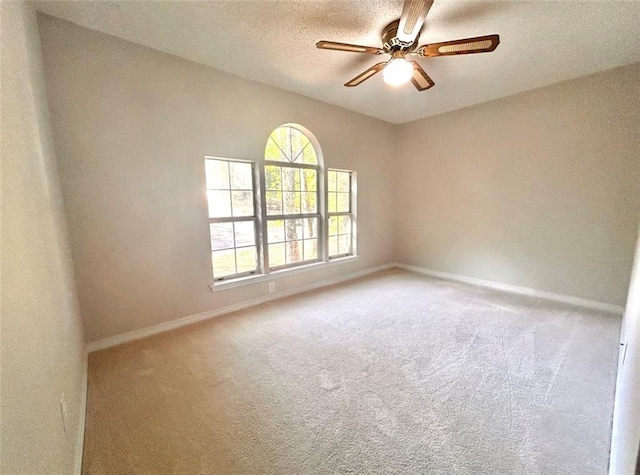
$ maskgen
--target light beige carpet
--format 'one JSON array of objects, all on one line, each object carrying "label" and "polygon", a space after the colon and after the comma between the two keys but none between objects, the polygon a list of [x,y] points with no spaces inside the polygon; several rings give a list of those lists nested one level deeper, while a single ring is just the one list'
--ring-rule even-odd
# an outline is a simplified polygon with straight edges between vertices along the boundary
[{"label": "light beige carpet", "polygon": [[292,297],[90,355],[88,412],[83,472],[90,474],[542,474],[606,474],[620,318],[612,316],[392,270],[364,279]]}]

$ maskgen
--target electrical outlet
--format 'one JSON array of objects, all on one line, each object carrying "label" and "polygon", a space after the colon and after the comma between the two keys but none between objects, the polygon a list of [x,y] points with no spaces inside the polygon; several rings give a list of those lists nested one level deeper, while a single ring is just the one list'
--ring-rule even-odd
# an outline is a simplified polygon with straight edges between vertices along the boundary
[{"label": "electrical outlet", "polygon": [[268,286],[269,292],[270,293],[271,293],[275,292],[276,288],[275,287],[275,282],[269,282]]},{"label": "electrical outlet", "polygon": [[65,432],[66,434],[67,430],[67,405],[65,399],[65,393],[63,392],[61,397],[60,404],[61,415],[64,433]]}]

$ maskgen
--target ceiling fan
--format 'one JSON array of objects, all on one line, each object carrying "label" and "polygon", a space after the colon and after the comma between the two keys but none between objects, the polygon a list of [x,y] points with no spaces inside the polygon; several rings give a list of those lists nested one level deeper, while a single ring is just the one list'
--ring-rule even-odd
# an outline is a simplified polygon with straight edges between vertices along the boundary
[{"label": "ceiling fan", "polygon": [[396,86],[411,81],[418,91],[423,91],[433,87],[434,83],[417,61],[406,61],[406,56],[429,57],[493,52],[500,42],[498,34],[462,39],[418,46],[419,36],[427,14],[434,0],[405,0],[400,19],[391,23],[384,28],[381,36],[382,48],[327,41],[320,41],[316,43],[316,48],[323,49],[376,55],[391,54],[391,59],[376,64],[344,84],[347,87],[355,87],[382,70],[384,79],[387,84]]}]

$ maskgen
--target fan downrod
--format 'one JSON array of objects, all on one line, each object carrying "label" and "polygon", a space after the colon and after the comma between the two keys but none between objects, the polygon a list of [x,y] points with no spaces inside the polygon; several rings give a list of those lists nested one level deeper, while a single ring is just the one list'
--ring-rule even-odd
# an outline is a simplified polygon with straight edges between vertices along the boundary
[{"label": "fan downrod", "polygon": [[397,38],[397,32],[399,24],[399,19],[390,23],[383,29],[381,37],[384,53],[392,54],[398,51],[402,51],[406,53],[411,52],[417,45],[420,36],[419,33],[412,43],[403,42]]}]

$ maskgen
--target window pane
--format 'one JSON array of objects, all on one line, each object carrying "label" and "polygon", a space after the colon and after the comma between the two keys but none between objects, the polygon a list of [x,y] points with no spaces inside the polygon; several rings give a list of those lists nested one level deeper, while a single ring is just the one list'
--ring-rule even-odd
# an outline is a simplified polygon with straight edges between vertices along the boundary
[{"label": "window pane", "polygon": [[299,214],[301,211],[300,203],[301,197],[299,192],[283,192],[284,210],[284,214]]},{"label": "window pane", "polygon": [[338,172],[337,174],[336,172],[337,180],[337,191],[342,192],[347,192],[347,194],[350,190],[350,174],[345,172]]},{"label": "window pane", "polygon": [[275,166],[265,166],[265,184],[267,190],[281,190],[282,186],[281,167]]},{"label": "window pane", "polygon": [[279,215],[283,214],[282,199],[282,192],[276,191],[266,191],[266,199],[267,215]]},{"label": "window pane", "polygon": [[318,218],[303,218],[304,234],[304,239],[313,238],[317,238],[317,228]]},{"label": "window pane", "polygon": [[235,253],[233,249],[229,250],[217,251],[212,252],[212,260],[214,277],[217,278],[223,277],[228,275],[232,275],[236,273],[235,264]]},{"label": "window pane", "polygon": [[265,159],[275,161],[287,161],[286,157],[281,149],[278,145],[277,141],[278,141],[277,135],[281,129],[276,129],[271,135],[267,142],[265,150]]},{"label": "window pane", "polygon": [[318,163],[316,152],[311,142],[304,150],[301,157],[299,157],[297,161],[302,163],[309,164],[317,165]]},{"label": "window pane", "polygon": [[303,254],[302,241],[292,241],[286,243],[286,260],[287,264],[303,261]]},{"label": "window pane", "polygon": [[233,223],[210,223],[211,245],[211,249],[214,250],[229,249],[234,247]]},{"label": "window pane", "polygon": [[316,170],[301,170],[302,174],[302,180],[301,187],[302,191],[317,191],[317,174]]},{"label": "window pane", "polygon": [[328,200],[327,207],[329,213],[340,213],[345,215],[339,216],[329,216],[326,222],[327,224],[328,247],[329,257],[335,257],[349,255],[353,255],[353,216],[351,215],[352,195],[352,182],[353,172],[349,171],[331,170],[327,170],[328,190]]},{"label": "window pane", "polygon": [[282,266],[286,264],[285,257],[285,243],[280,243],[278,244],[269,244],[268,248],[269,250],[269,264],[271,268],[275,267]]},{"label": "window pane", "polygon": [[338,248],[339,254],[346,254],[350,253],[350,244],[351,236],[349,235],[340,235],[338,238]]},{"label": "window pane", "polygon": [[252,165],[248,163],[230,162],[229,165],[230,169],[231,183],[231,188],[236,189],[253,190]]},{"label": "window pane", "polygon": [[328,222],[329,232],[327,233],[331,236],[334,236],[340,233],[338,231],[338,226],[339,222],[338,221],[338,217],[334,216],[330,216]]},{"label": "window pane", "polygon": [[282,242],[285,240],[284,227],[284,220],[275,220],[267,222],[268,234],[268,242],[271,243]]},{"label": "window pane", "polygon": [[302,161],[302,151],[308,148],[309,141],[305,135],[297,129],[289,127],[289,135],[290,143],[292,154],[292,161],[298,162],[298,163]]},{"label": "window pane", "polygon": [[286,241],[291,241],[296,240],[303,239],[303,219],[287,219],[285,221]]},{"label": "window pane", "polygon": [[329,192],[333,192],[337,191],[337,173],[334,171],[329,171],[328,174],[328,190]]},{"label": "window pane", "polygon": [[304,251],[304,260],[312,260],[317,259],[318,255],[317,250],[317,239],[308,239],[303,241]]},{"label": "window pane", "polygon": [[229,189],[229,179],[228,162],[220,160],[205,159],[206,182],[208,189]]},{"label": "window pane", "polygon": [[253,221],[234,222],[235,234],[235,247],[248,246],[255,246],[255,227]]},{"label": "window pane", "polygon": [[316,192],[305,192],[301,194],[302,213],[315,213],[317,208],[316,205],[316,199],[317,195]]},{"label": "window pane", "polygon": [[246,216],[254,216],[253,199],[252,192],[248,191],[232,191],[233,217]]},{"label": "window pane", "polygon": [[207,193],[209,213],[209,217],[230,217],[231,215],[230,191],[214,191],[208,190]]},{"label": "window pane", "polygon": [[337,236],[332,236],[330,237],[329,238],[329,256],[333,256],[338,254],[338,240]]},{"label": "window pane", "polygon": [[301,187],[300,186],[300,170],[295,168],[286,167],[282,167],[283,190],[288,191],[299,191]]},{"label": "window pane", "polygon": [[288,127],[279,127],[271,133],[270,138],[272,142],[276,145],[276,150],[280,153],[273,154],[274,160],[285,161],[289,161],[290,154],[289,137]]},{"label": "window pane", "polygon": [[337,206],[337,197],[335,192],[329,192],[328,195],[328,211],[331,213],[336,212]]},{"label": "window pane", "polygon": [[347,234],[351,232],[350,225],[350,217],[348,216],[342,216],[338,217],[338,234]]},{"label": "window pane", "polygon": [[236,250],[237,269],[237,273],[241,273],[255,271],[257,267],[256,262],[256,247],[252,246],[250,247],[240,248]]},{"label": "window pane", "polygon": [[318,162],[315,150],[313,146],[306,135],[298,129],[288,126],[282,126],[273,131],[268,140],[265,150],[265,159],[269,160],[311,164],[317,165]]},{"label": "window pane", "polygon": [[350,210],[349,195],[350,197],[349,193],[337,193],[337,202],[336,209],[337,207],[337,212],[349,212]]}]

